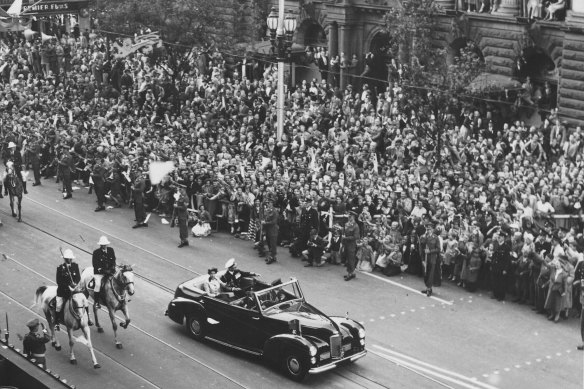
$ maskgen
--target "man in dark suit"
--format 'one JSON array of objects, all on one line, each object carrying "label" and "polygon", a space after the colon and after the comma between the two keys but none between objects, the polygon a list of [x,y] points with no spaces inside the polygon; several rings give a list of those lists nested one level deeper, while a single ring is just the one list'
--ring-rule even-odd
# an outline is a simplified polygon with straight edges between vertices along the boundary
[{"label": "man in dark suit", "polygon": [[510,255],[511,249],[510,244],[507,240],[507,234],[503,231],[499,231],[494,251],[492,256],[491,269],[493,296],[495,298],[499,301],[503,301],[505,298],[508,275],[511,263],[511,259]]},{"label": "man in dark suit", "polygon": [[303,251],[306,250],[309,238],[309,234],[312,229],[316,229],[318,234],[319,219],[317,210],[313,206],[313,202],[312,198],[308,197],[300,201],[300,219],[298,233],[294,243],[290,246],[290,251],[293,257],[299,257]]},{"label": "man in dark suit", "polygon": [[41,139],[39,134],[37,132],[37,139],[33,141],[28,151],[28,160],[32,166],[34,178],[34,182],[31,186],[36,186],[41,185],[41,173],[40,169],[41,147]]},{"label": "man in dark suit", "polygon": [[56,319],[57,323],[63,323],[63,316],[62,309],[65,303],[71,296],[71,292],[78,284],[80,280],[80,271],[77,263],[73,262],[74,256],[72,250],[66,249],[63,254],[64,263],[58,266],[56,273],[57,292],[56,301],[56,311],[57,315]]},{"label": "man in dark suit", "polygon": [[108,276],[112,276],[115,272],[116,264],[116,258],[114,249],[108,246],[110,243],[106,236],[102,236],[97,244],[101,247],[95,250],[94,251],[92,257],[92,264],[94,272],[94,277],[95,281],[94,290],[96,298],[95,302],[98,309],[100,308],[99,301],[101,296],[100,292],[102,287]]},{"label": "man in dark suit", "polygon": [[94,210],[97,212],[105,210],[105,204],[106,200],[105,195],[105,190],[106,170],[103,164],[104,162],[103,158],[99,158],[96,162],[93,168],[92,173],[92,179],[97,199],[98,207]]},{"label": "man in dark suit", "polygon": [[73,159],[70,153],[70,146],[66,145],[62,145],[63,153],[59,162],[59,166],[61,174],[63,181],[63,198],[68,199],[72,198],[71,173],[74,168],[74,164]]},{"label": "man in dark suit", "polygon": [[188,199],[186,193],[186,189],[182,186],[179,191],[179,196],[174,205],[176,216],[178,220],[180,240],[179,248],[181,248],[189,245],[188,236],[188,213],[187,209],[188,207]]}]

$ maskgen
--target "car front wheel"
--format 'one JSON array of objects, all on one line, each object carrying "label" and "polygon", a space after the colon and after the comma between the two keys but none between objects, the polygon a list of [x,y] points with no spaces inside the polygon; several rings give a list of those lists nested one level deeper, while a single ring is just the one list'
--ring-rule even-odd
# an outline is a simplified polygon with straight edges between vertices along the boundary
[{"label": "car front wheel", "polygon": [[205,322],[200,314],[191,314],[187,317],[186,324],[186,329],[189,335],[196,340],[202,340],[205,336]]},{"label": "car front wheel", "polygon": [[293,380],[298,382],[302,381],[308,372],[308,365],[304,358],[300,357],[297,353],[289,353],[284,357],[283,361],[283,368],[286,375]]}]

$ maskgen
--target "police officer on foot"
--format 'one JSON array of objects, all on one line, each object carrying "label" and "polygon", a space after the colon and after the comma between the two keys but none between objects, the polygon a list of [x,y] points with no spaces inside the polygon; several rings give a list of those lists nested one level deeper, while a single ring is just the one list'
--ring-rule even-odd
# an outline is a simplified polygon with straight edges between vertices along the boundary
[{"label": "police officer on foot", "polygon": [[56,273],[57,292],[56,301],[56,323],[64,323],[63,311],[63,307],[66,301],[71,297],[71,293],[80,281],[80,271],[77,263],[73,262],[74,256],[72,250],[66,249],[63,254],[64,263],[58,266]]},{"label": "police officer on foot", "polygon": [[107,278],[115,273],[116,263],[116,258],[114,249],[107,246],[111,244],[106,236],[101,236],[98,242],[99,248],[94,251],[92,257],[92,264],[94,272],[94,278],[95,282],[94,289],[94,302],[97,309],[100,308],[101,293],[100,292],[103,285]]},{"label": "police officer on foot", "polygon": [[[23,353],[30,359],[34,359],[36,364],[41,365],[43,369],[46,369],[46,348],[45,344],[49,342],[51,339],[43,323],[40,322],[38,318],[34,318],[26,323],[26,325],[29,329],[29,333],[26,334],[23,339]],[[42,330],[39,330],[42,326]]]}]

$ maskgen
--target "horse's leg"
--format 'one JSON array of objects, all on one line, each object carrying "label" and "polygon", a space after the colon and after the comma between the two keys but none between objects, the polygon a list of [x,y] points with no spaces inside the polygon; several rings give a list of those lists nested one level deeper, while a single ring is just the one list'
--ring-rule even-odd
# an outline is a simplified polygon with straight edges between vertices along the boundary
[{"label": "horse's leg", "polygon": [[67,326],[67,331],[69,339],[70,353],[70,363],[74,365],[78,364],[74,354],[73,348],[75,343],[73,339],[72,329],[68,327]]},{"label": "horse's leg", "polygon": [[97,362],[94,351],[92,346],[90,334],[89,326],[83,326],[81,329],[84,335],[87,342],[88,348],[89,348],[94,367],[96,369],[101,368],[101,367]]},{"label": "horse's leg", "polygon": [[[103,333],[104,331],[99,322],[98,315],[98,310],[96,307],[96,306],[95,302],[94,302],[93,307],[93,311],[95,320],[95,323],[97,330],[98,333]],[[95,301],[95,297],[94,296],[94,300]]]},{"label": "horse's leg", "polygon": [[114,334],[114,339],[116,346],[116,348],[121,349],[123,348],[122,343],[118,341],[117,336],[117,330],[118,326],[116,322],[115,313],[113,309],[108,304],[108,310],[109,316],[111,321]]},{"label": "horse's leg", "polygon": [[12,216],[15,217],[18,215],[14,212],[14,197],[10,192],[9,194],[10,204]]},{"label": "horse's leg", "polygon": [[18,197],[18,205],[17,203],[18,209],[18,222],[20,222],[22,221],[21,214],[21,209],[22,195]]},{"label": "horse's leg", "polygon": [[57,350],[55,351],[59,351],[61,350],[61,346],[55,334],[55,332],[52,314],[49,309],[48,311],[44,311],[45,315],[49,328],[49,329],[51,336],[51,342],[52,346]]},{"label": "horse's leg", "polygon": [[121,309],[125,317],[125,323],[120,323],[120,326],[126,330],[131,321],[129,314],[128,305],[126,302],[124,305],[123,303],[122,309]]}]

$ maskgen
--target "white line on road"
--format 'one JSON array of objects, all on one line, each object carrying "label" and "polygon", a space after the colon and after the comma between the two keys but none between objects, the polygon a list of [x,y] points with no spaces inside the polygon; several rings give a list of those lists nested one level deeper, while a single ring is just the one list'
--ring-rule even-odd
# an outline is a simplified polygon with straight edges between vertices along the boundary
[{"label": "white line on road", "polygon": [[[385,357],[402,359],[416,368],[428,370],[428,374],[433,374],[450,375],[449,379],[459,381],[461,380],[466,381],[472,381],[472,384],[470,387],[474,389],[477,385],[485,389],[496,389],[496,388],[488,384],[477,381],[473,381],[468,377],[458,373],[439,367],[393,350],[377,345],[373,345],[373,347],[391,355],[386,354],[369,350],[372,353],[381,357]],[[462,385],[467,385],[466,383],[460,382],[455,383]],[[440,377],[445,379],[444,377]]]},{"label": "white line on road", "polygon": [[[372,353],[384,359],[402,366],[410,368],[413,370],[437,377],[441,379],[457,385],[466,389],[477,389],[477,387],[481,387],[487,389],[498,389],[491,386],[475,380],[472,380],[468,377],[464,377],[465,381],[455,378],[450,376],[419,365],[405,360],[398,357],[384,354],[369,350]],[[447,386],[446,385],[442,383],[443,386]]]},{"label": "white line on road", "polygon": [[[399,283],[370,273],[365,272],[361,272],[361,274],[374,278],[375,278],[386,283],[396,286],[414,293],[417,295],[423,296],[422,295],[419,291],[415,289]],[[443,304],[449,305],[453,305],[453,301],[448,301],[434,296],[430,296],[430,298]]]}]

